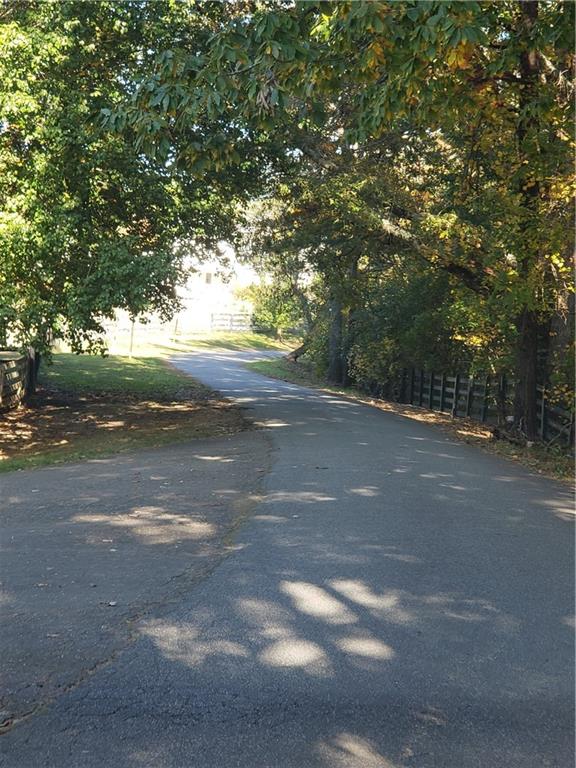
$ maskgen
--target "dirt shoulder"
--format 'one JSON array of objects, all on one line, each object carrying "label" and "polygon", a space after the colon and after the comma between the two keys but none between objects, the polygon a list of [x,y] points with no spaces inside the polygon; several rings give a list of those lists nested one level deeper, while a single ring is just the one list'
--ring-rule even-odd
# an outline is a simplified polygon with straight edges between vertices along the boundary
[{"label": "dirt shoulder", "polygon": [[[94,383],[89,379],[93,367],[100,368],[111,363],[92,359],[73,364],[87,366],[86,370],[70,371],[70,362],[65,360],[60,373],[50,371],[32,400],[19,408],[0,414],[0,472],[104,456],[135,449],[159,446],[192,438],[233,434],[249,427],[240,410],[213,391],[176,371],[164,361],[156,360],[133,373],[130,365],[121,360],[114,371],[115,379],[108,371],[105,377],[100,369]],[[148,386],[135,387],[136,375],[147,377]]]},{"label": "dirt shoulder", "polygon": [[269,444],[263,431],[254,431],[80,463],[5,474],[1,479],[1,570],[3,699],[0,703],[0,723],[6,729],[80,682],[127,646],[136,633],[135,622],[145,615],[157,616],[215,568],[233,547],[232,532],[255,503],[262,478],[268,469]]}]

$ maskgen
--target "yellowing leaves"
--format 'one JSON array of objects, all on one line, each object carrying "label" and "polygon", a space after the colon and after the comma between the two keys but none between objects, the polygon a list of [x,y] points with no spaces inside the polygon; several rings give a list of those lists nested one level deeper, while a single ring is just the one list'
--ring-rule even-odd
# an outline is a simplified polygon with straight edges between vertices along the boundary
[{"label": "yellowing leaves", "polygon": [[445,60],[449,68],[463,70],[470,69],[473,65],[474,46],[469,41],[464,41],[447,51],[445,58]]},{"label": "yellowing leaves", "polygon": [[372,60],[377,63],[383,62],[385,58],[385,53],[384,48],[380,40],[375,40],[369,47],[370,52]]}]

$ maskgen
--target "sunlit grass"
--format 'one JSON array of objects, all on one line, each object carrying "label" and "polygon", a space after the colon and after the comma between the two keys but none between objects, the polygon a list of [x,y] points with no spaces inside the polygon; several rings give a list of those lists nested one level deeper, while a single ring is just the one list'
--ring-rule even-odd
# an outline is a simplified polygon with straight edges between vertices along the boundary
[{"label": "sunlit grass", "polygon": [[[287,337],[281,341],[265,334],[249,331],[199,333],[173,336],[168,333],[151,333],[147,331],[146,326],[136,326],[131,353],[133,357],[168,357],[175,354],[204,349],[224,349],[233,351],[266,350],[280,350],[287,351],[299,345],[299,340]],[[111,354],[123,356],[130,356],[129,337],[125,335],[109,342],[109,350]]]},{"label": "sunlit grass", "polygon": [[301,361],[294,363],[282,358],[278,359],[254,361],[246,364],[248,368],[266,376],[299,384],[303,386],[321,386],[326,388],[326,383],[315,373],[313,365],[306,361]]},{"label": "sunlit grass", "polygon": [[289,338],[281,341],[265,335],[247,331],[243,332],[217,332],[206,335],[193,335],[179,338],[181,342],[195,348],[221,348],[231,350],[288,350],[297,344],[297,339],[293,344]]},{"label": "sunlit grass", "polygon": [[77,355],[69,353],[58,353],[53,356],[52,365],[42,366],[40,377],[41,384],[68,392],[95,395],[109,393],[121,393],[125,395],[135,395],[142,398],[165,398],[177,395],[183,388],[196,389],[200,392],[208,390],[190,377],[169,366],[161,357],[147,357],[131,358],[114,355],[106,357],[90,355]]}]

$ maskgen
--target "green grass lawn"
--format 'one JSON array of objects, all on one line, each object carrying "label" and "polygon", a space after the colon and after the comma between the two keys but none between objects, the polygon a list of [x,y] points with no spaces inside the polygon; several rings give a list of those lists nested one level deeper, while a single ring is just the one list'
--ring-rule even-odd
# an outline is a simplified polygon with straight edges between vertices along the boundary
[{"label": "green grass lawn", "polygon": [[[289,337],[281,341],[262,334],[249,331],[203,333],[171,336],[168,332],[161,335],[147,332],[146,327],[137,325],[134,336],[132,353],[134,357],[167,357],[174,354],[196,350],[206,349],[245,350],[277,350],[287,351],[298,346],[300,340]],[[125,336],[112,342],[109,351],[115,355],[128,356],[129,352],[129,337]]]},{"label": "green grass lawn", "polygon": [[248,368],[264,375],[302,385],[302,386],[319,387],[327,388],[326,384],[314,371],[313,365],[305,360],[301,360],[297,363],[291,362],[283,358],[278,359],[254,361],[246,364]]},{"label": "green grass lawn", "polygon": [[275,349],[284,350],[288,350],[297,345],[299,340],[295,340],[292,344],[290,339],[280,341],[263,334],[256,333],[249,331],[241,332],[214,332],[209,334],[180,337],[179,341],[194,348],[219,348],[231,350],[271,350]]},{"label": "green grass lawn", "polygon": [[208,389],[188,376],[171,367],[160,357],[129,358],[116,355],[107,357],[61,353],[53,355],[53,365],[43,365],[39,377],[40,384],[51,388],[83,395],[97,395],[109,393],[137,396],[141,398],[166,399],[177,395],[183,389],[197,389],[200,394]]}]

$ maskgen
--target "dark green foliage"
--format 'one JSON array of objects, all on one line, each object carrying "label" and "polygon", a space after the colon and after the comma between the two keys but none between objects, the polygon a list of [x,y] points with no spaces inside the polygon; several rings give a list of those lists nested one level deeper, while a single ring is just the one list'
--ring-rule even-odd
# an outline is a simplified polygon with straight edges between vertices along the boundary
[{"label": "dark green foliage", "polygon": [[[0,186],[6,205],[0,224],[1,306],[5,324],[26,340],[54,328],[80,347],[115,305],[136,313],[150,307],[169,313],[180,266],[170,246],[183,231],[202,241],[233,236],[248,257],[275,279],[258,297],[261,321],[282,327],[298,315],[307,330],[309,348],[334,382],[383,380],[404,364],[488,371],[513,370],[517,383],[516,424],[529,438],[535,431],[537,377],[548,380],[571,339],[555,344],[552,329],[566,313],[571,290],[572,200],[573,3],[559,2],[495,2],[307,2],[159,3],[107,3],[16,4],[5,14],[3,110],[0,156],[4,172]],[[253,206],[232,209],[232,202],[251,198]],[[29,76],[37,70],[50,78]]]},{"label": "dark green foliage", "polygon": [[219,183],[208,177],[201,186],[184,174],[137,152],[131,135],[102,130],[101,115],[127,96],[163,26],[171,4],[55,2],[15,4],[3,14],[0,32],[0,342],[47,348],[54,336],[66,339],[75,351],[100,348],[101,321],[120,307],[135,315],[153,310],[168,318],[177,306],[176,286],[183,275],[183,247],[188,242],[202,242],[230,231],[230,208],[220,193]]}]

